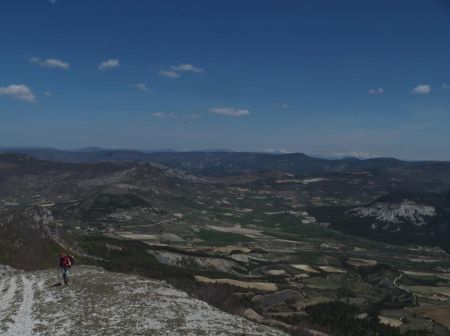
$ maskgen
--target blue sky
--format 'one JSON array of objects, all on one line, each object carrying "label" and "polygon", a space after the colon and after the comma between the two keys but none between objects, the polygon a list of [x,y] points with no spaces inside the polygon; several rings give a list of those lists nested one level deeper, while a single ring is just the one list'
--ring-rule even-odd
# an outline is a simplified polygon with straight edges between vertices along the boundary
[{"label": "blue sky", "polygon": [[90,146],[116,148],[193,150],[214,148],[253,151],[278,150],[323,155],[393,156],[410,159],[450,159],[450,6],[448,1],[399,0],[303,1],[230,0],[224,1],[120,0],[4,0],[0,6],[0,146],[46,146],[72,149]]}]

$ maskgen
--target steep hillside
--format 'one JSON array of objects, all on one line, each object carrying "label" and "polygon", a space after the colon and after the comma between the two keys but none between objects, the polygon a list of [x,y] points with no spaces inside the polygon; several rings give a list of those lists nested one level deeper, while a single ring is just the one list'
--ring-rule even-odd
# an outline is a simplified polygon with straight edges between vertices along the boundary
[{"label": "steep hillside", "polygon": [[135,276],[108,272],[100,268],[87,266],[74,267],[71,285],[67,286],[54,286],[58,282],[56,271],[44,271],[24,273],[12,273],[6,276],[0,276],[0,334],[5,336],[60,335],[218,335],[280,336],[285,334],[277,330],[253,323],[243,318],[224,313],[161,282]]},{"label": "steep hillside", "polygon": [[58,242],[59,232],[59,228],[50,211],[46,209],[37,207],[26,208],[26,209],[0,210],[0,263],[12,264],[17,267],[22,268],[29,268],[55,266],[49,263],[49,260],[54,260],[54,258],[62,247]]}]

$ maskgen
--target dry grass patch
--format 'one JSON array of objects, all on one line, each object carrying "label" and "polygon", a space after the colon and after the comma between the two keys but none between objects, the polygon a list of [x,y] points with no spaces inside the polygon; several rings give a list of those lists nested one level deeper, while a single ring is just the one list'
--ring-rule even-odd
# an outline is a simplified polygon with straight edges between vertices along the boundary
[{"label": "dry grass patch", "polygon": [[362,259],[355,258],[351,258],[347,260],[347,263],[355,267],[372,267],[377,265],[378,263],[378,262],[374,260]]},{"label": "dry grass patch", "polygon": [[344,269],[330,266],[319,266],[320,269],[325,272],[330,273],[339,273],[344,274],[348,272]]},{"label": "dry grass patch", "polygon": [[201,276],[195,276],[195,279],[200,282],[207,283],[227,284],[230,285],[243,288],[260,290],[263,291],[273,292],[278,290],[278,286],[274,283],[262,282],[250,282],[231,279],[213,279]]},{"label": "dry grass patch", "polygon": [[207,225],[207,227],[213,230],[221,232],[233,233],[243,235],[261,236],[262,234],[260,230],[251,229],[249,228],[244,228],[239,225],[239,224],[232,227],[224,227],[211,225]]},{"label": "dry grass patch", "polygon": [[299,270],[309,273],[320,273],[320,271],[313,267],[307,264],[292,264],[291,266]]},{"label": "dry grass patch", "polygon": [[393,327],[398,327],[402,325],[403,324],[400,320],[379,315],[378,318],[380,322],[380,323]]}]

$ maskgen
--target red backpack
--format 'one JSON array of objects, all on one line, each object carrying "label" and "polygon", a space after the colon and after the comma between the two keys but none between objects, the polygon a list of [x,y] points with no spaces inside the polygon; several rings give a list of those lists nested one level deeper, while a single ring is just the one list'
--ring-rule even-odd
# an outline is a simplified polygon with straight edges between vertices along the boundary
[{"label": "red backpack", "polygon": [[62,265],[65,267],[69,267],[71,266],[73,262],[73,258],[71,258],[71,257],[67,255],[63,257],[62,261]]}]

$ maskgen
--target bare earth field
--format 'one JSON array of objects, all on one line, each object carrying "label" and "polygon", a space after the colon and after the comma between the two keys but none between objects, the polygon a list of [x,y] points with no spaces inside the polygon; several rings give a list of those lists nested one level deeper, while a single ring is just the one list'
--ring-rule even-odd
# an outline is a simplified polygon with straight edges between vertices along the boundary
[{"label": "bare earth field", "polygon": [[414,311],[418,314],[423,314],[431,318],[441,324],[450,329],[450,306],[423,306],[421,307],[415,308]]}]

